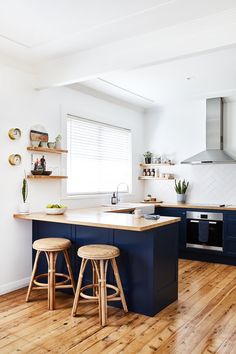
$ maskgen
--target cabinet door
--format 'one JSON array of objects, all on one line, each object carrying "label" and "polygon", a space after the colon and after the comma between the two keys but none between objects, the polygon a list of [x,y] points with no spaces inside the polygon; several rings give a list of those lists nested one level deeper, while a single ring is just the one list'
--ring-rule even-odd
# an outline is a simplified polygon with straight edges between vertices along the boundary
[{"label": "cabinet door", "polygon": [[[153,297],[147,295],[150,290],[156,280],[153,274],[153,258],[154,250],[153,235],[154,231],[150,230],[142,232],[136,232],[124,230],[114,230],[114,243],[120,250],[120,256],[116,259],[124,292],[129,310],[144,313],[148,313],[153,302]],[[121,302],[115,302],[111,305],[121,307]]]},{"label": "cabinet door", "polygon": [[160,208],[155,208],[155,214],[157,214],[162,216],[179,217],[181,218],[181,222],[179,224],[179,249],[186,249],[186,210],[181,208],[172,208],[158,207]]},{"label": "cabinet door", "polygon": [[[113,230],[109,229],[95,227],[81,226],[77,225],[76,227],[75,225],[75,238],[76,248],[78,251],[78,248],[85,245],[96,244],[113,244]],[[90,264],[88,264],[85,271],[83,281],[84,285],[89,284],[91,283],[92,277],[92,270]],[[76,259],[76,268],[75,277],[77,281],[81,263],[81,258],[77,256]],[[108,280],[110,276],[110,271],[108,271]]]},{"label": "cabinet door", "polygon": [[224,253],[229,256],[236,256],[236,212],[225,212],[224,217]]}]

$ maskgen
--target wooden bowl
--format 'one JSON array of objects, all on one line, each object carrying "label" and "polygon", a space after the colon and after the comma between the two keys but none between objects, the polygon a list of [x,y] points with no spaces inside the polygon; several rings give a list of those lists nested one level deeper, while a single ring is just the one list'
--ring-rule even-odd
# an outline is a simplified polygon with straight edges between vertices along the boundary
[{"label": "wooden bowl", "polygon": [[43,171],[37,170],[31,170],[31,174],[34,175],[42,175],[43,173]]},{"label": "wooden bowl", "polygon": [[41,174],[48,176],[50,176],[52,173],[52,171],[43,171],[43,173]]}]

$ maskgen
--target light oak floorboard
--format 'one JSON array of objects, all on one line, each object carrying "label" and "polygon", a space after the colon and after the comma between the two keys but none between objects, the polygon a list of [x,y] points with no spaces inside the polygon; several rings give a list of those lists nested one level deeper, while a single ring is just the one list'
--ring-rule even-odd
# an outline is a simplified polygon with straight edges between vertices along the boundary
[{"label": "light oak floorboard", "polygon": [[152,318],[130,312],[126,314],[120,309],[108,306],[108,325],[102,329],[99,324],[97,304],[79,304],[77,317],[71,317],[71,310],[73,302],[73,296],[58,292],[56,294],[56,311],[47,311],[47,293],[38,291],[32,293],[32,301],[25,303],[25,297],[27,289],[21,289],[0,297],[0,354],[26,353],[43,354],[48,353],[63,354],[92,353],[112,354],[121,353],[130,354],[134,353],[183,354],[236,354],[236,267],[232,266],[185,260],[179,260],[179,299]]}]

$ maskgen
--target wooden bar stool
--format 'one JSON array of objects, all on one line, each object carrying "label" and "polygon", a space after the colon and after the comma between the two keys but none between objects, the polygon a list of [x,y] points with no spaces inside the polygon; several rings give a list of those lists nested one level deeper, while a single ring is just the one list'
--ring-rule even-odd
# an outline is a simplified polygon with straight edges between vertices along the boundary
[{"label": "wooden bar stool", "polygon": [[[91,245],[80,247],[78,250],[78,256],[82,258],[82,259],[78,281],[72,312],[72,316],[75,316],[77,311],[78,303],[89,302],[98,302],[99,308],[99,318],[101,326],[105,326],[107,321],[107,301],[121,301],[124,311],[128,312],[127,306],[123,290],[117,265],[115,258],[119,256],[120,252],[118,248],[113,246],[99,244],[97,245]],[[91,261],[93,273],[93,283],[82,287],[83,275],[88,261]],[[117,286],[106,283],[106,278],[109,260],[110,260],[116,281]],[[84,291],[92,288],[93,292],[93,295],[87,295]],[[110,295],[107,294],[107,288],[114,290],[114,293]]]},{"label": "wooden bar stool", "polygon": [[[68,253],[68,249],[72,246],[70,240],[62,238],[44,238],[37,240],[33,243],[33,248],[37,251],[32,272],[31,278],[28,289],[26,298],[26,302],[28,302],[31,294],[31,290],[48,290],[48,310],[55,310],[55,290],[58,289],[68,288],[72,288],[75,294],[75,285]],[[39,258],[41,252],[45,252],[46,257],[48,264],[48,273],[41,274],[35,275]],[[59,252],[63,252],[65,259],[68,271],[68,275],[61,273],[56,273],[56,263],[57,257]],[[48,281],[46,284],[37,280],[44,277],[47,277]],[[56,277],[64,278],[64,280],[56,282]]]}]

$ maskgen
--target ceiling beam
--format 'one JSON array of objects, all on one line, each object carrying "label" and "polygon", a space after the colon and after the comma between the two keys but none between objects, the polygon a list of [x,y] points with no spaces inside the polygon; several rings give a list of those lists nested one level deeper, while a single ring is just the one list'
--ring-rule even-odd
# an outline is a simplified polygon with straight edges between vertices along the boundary
[{"label": "ceiling beam", "polygon": [[225,47],[236,45],[236,8],[193,21],[170,27],[153,32],[119,41],[96,48],[76,53],[54,60],[48,61],[37,67],[38,74],[35,84],[35,88],[39,89],[70,84],[78,82],[82,82],[102,75],[103,74],[120,70],[130,70],[135,68],[147,66],[198,54],[218,50]]}]

